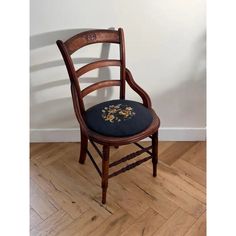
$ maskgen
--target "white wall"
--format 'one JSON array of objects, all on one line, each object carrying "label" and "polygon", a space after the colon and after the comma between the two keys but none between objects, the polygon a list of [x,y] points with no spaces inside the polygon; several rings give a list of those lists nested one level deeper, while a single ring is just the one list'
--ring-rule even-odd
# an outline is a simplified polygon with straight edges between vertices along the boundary
[{"label": "white wall", "polygon": [[[55,42],[58,38],[64,40],[73,35],[84,30],[94,28],[114,28],[122,27],[125,32],[126,43],[127,65],[131,70],[135,79],[149,94],[152,100],[154,108],[161,119],[161,126],[160,139],[165,140],[205,140],[206,114],[206,85],[205,42],[206,38],[205,17],[205,0],[181,0],[177,1],[169,0],[131,0],[127,1],[123,0],[116,1],[106,0],[95,1],[87,0],[51,0],[31,1],[30,11],[31,17],[31,45],[30,56],[31,66],[30,70],[31,96],[31,141],[74,141],[79,139],[78,125],[73,111],[67,72]],[[90,61],[95,57],[108,57],[113,58],[117,56],[116,46],[100,45],[92,45],[91,49],[84,47],[80,53],[76,55],[78,64],[82,64]],[[86,75],[83,81],[84,86],[99,79],[111,79],[118,76],[118,70],[108,68]],[[117,97],[117,91],[110,87],[91,96],[85,101],[88,107],[100,101]],[[127,98],[138,100],[137,96],[130,90]]]}]

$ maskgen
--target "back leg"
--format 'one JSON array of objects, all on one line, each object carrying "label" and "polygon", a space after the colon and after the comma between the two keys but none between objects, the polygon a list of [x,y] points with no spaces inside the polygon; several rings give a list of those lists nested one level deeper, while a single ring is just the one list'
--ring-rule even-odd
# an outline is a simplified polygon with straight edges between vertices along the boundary
[{"label": "back leg", "polygon": [[81,143],[80,152],[79,163],[84,164],[86,159],[87,150],[88,146],[88,138],[84,135],[81,133]]},{"label": "back leg", "polygon": [[158,132],[155,132],[152,136],[152,156],[153,172],[153,177],[156,177],[157,173],[158,156]]}]

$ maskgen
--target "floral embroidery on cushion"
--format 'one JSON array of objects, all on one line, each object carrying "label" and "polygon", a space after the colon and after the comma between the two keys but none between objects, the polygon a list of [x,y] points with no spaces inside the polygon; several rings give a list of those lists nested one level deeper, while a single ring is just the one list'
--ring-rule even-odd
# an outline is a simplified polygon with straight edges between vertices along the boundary
[{"label": "floral embroidery on cushion", "polygon": [[109,105],[108,107],[104,107],[102,111],[102,116],[105,121],[107,121],[111,122],[111,123],[124,121],[131,118],[135,115],[135,111],[134,113],[133,108],[127,105],[122,104],[119,104],[115,105]]}]

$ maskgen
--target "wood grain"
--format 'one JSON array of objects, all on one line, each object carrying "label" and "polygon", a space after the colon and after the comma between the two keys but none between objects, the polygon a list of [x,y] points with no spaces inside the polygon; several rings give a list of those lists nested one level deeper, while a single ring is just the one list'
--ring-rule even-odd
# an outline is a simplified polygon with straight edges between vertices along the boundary
[{"label": "wood grain", "polygon": [[155,235],[162,236],[168,236],[166,235],[175,236],[181,236],[185,234],[189,228],[190,227],[191,227],[196,220],[191,216],[181,209],[178,209],[160,228],[160,229],[155,232]]},{"label": "wood grain", "polygon": [[41,223],[37,225],[33,230],[32,228],[31,235],[34,236],[45,235],[49,235],[51,236],[56,235],[64,228],[69,225],[73,221],[66,212],[62,211],[57,211],[57,212],[49,217]]},{"label": "wood grain", "polygon": [[203,170],[196,167],[192,164],[182,159],[177,160],[172,166],[181,171],[183,174],[196,182],[205,187],[206,185],[206,174]]},{"label": "wood grain", "polygon": [[38,215],[43,219],[45,219],[54,213],[57,212],[58,209],[57,208],[53,203],[51,198],[45,193],[31,180],[30,183],[30,204],[31,206]]},{"label": "wood grain", "polygon": [[149,236],[153,235],[153,233],[159,229],[161,225],[165,222],[165,219],[162,217],[156,212],[152,209],[150,208],[142,215],[129,227],[128,228],[122,235],[123,236],[138,235]]},{"label": "wood grain", "polygon": [[184,152],[183,156],[180,158],[189,162],[195,166],[203,170],[204,171],[206,171],[206,142],[197,142],[196,145],[195,145],[185,153]]},{"label": "wood grain", "polygon": [[104,220],[101,216],[91,209],[90,209],[84,213],[65,228],[59,232],[58,236],[81,235],[87,235],[96,229]]},{"label": "wood grain", "polygon": [[206,212],[202,214],[199,218],[192,226],[185,235],[186,236],[205,236],[206,234]]},{"label": "wood grain", "polygon": [[108,218],[95,230],[88,235],[92,235],[100,236],[109,235],[120,236],[127,228],[132,222],[133,224],[133,218],[129,216],[129,214],[125,211],[121,209],[120,209],[115,214]]},{"label": "wood grain", "polygon": [[[31,182],[30,235],[57,235],[61,236],[88,235],[132,235],[183,236],[206,236],[206,204],[205,199],[206,193],[205,184],[206,174],[204,169],[206,157],[204,156],[205,144],[201,142],[186,143],[178,142],[159,142],[160,155],[164,153],[164,159],[160,160],[156,178],[152,178],[152,164],[151,160],[130,171],[111,179],[107,195],[109,199],[106,205],[101,204],[101,180],[91,162],[87,162],[83,165],[78,165],[78,154],[80,150],[80,144],[74,143],[31,144],[30,171]],[[110,157],[113,162],[131,151],[139,150],[133,144],[110,149]],[[102,165],[101,158],[97,155],[96,160],[98,165]],[[149,146],[151,142],[142,142],[142,146]],[[124,166],[129,164],[130,160],[121,164]],[[96,156],[95,150],[91,149],[92,154]],[[178,152],[173,154],[170,150]],[[116,166],[112,167],[116,171]]]}]

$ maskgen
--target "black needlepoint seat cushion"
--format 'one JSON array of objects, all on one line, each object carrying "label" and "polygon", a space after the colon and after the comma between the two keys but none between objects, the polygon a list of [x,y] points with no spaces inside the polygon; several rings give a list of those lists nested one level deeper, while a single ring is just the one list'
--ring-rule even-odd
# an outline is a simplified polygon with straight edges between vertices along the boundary
[{"label": "black needlepoint seat cushion", "polygon": [[151,123],[153,119],[152,115],[148,109],[142,104],[134,101],[126,100],[112,100],[110,101],[104,102],[96,105],[88,109],[85,114],[86,123],[89,128],[94,131],[98,133],[106,136],[121,137],[130,136],[138,133],[148,128]]}]

